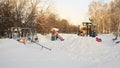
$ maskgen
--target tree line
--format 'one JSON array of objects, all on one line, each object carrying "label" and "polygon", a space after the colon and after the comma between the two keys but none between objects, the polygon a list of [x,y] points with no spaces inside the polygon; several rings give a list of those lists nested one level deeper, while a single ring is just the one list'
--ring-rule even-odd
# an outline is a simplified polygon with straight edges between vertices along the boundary
[{"label": "tree line", "polygon": [[8,34],[11,27],[17,27],[32,28],[36,28],[38,32],[44,34],[49,33],[51,28],[55,27],[60,29],[60,32],[67,33],[73,33],[77,32],[77,26],[70,24],[68,20],[64,19],[61,19],[55,10],[50,0],[0,0],[0,35],[4,35],[6,33]]},{"label": "tree line", "polygon": [[91,4],[89,6],[89,15],[90,19],[93,23],[97,25],[98,29],[98,32],[101,33],[107,33],[118,32],[116,31],[120,32],[120,0],[113,0],[109,3],[104,3],[103,1],[99,0],[100,1],[95,1],[91,2]]}]

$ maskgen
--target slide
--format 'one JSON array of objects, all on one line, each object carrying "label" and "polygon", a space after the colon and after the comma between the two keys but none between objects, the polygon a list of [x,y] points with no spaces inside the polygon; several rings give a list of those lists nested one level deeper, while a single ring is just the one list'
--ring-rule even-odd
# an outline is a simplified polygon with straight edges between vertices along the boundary
[{"label": "slide", "polygon": [[64,41],[64,38],[58,34],[57,33],[57,37],[62,41]]}]

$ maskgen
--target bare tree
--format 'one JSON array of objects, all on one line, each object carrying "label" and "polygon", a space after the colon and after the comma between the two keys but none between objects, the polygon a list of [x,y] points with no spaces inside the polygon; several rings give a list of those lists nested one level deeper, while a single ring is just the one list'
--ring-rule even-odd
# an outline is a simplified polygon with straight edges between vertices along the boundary
[{"label": "bare tree", "polygon": [[[108,33],[112,32],[112,26],[111,28],[112,24],[112,21],[116,21],[116,16],[115,18],[116,14],[114,17],[113,13],[114,9],[113,11],[114,5],[111,1],[111,4],[108,4],[101,1],[95,2],[96,1],[92,2],[89,6],[89,14],[91,18],[93,23],[97,24],[99,34],[100,33]],[[112,5],[113,8],[111,8]]]},{"label": "bare tree", "polygon": [[[36,23],[35,22],[37,10],[37,6],[40,1],[38,0],[33,0],[35,1],[31,0],[1,0],[0,3],[0,7],[1,5],[0,10],[0,23],[1,27],[0,28],[1,30],[0,31],[3,31],[4,34],[7,30],[8,31],[8,29],[12,27],[34,27],[34,26]],[[8,32],[6,32],[8,33],[10,32]]]}]

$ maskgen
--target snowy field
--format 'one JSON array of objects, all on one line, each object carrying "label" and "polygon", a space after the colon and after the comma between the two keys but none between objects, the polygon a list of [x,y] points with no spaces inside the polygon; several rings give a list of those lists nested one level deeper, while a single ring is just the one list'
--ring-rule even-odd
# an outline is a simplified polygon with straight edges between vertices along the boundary
[{"label": "snowy field", "polygon": [[[54,41],[51,41],[50,39],[50,35],[48,35],[44,36],[39,34],[39,43],[47,47],[53,49],[50,51],[34,43],[28,43],[25,45],[16,41],[17,40],[11,39],[0,39],[0,68],[120,68],[120,43],[116,44],[116,43],[112,41],[113,37],[111,34],[109,34],[99,35],[99,36],[102,40],[102,42],[98,42],[94,39],[96,38],[88,37],[80,37],[75,34],[62,34],[62,36],[66,39],[63,41],[58,40]],[[120,41],[120,38],[119,39]]]}]

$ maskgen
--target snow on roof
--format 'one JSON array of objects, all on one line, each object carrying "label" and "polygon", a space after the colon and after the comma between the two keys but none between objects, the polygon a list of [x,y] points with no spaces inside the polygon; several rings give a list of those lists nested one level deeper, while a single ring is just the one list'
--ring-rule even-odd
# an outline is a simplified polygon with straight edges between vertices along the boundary
[{"label": "snow on roof", "polygon": [[51,31],[59,31],[59,29],[57,28],[52,28]]}]

